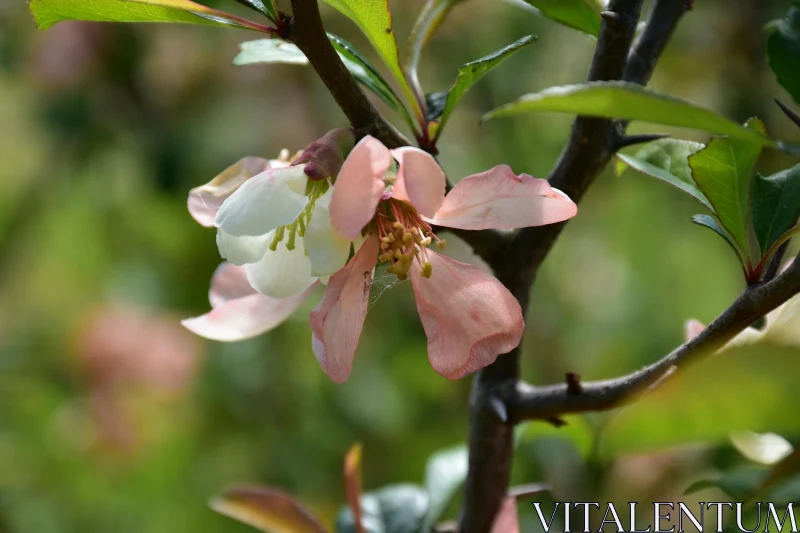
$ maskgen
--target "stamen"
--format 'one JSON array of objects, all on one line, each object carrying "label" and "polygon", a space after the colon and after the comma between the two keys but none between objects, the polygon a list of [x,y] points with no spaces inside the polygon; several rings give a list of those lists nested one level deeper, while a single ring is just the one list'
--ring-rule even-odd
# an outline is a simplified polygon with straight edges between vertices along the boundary
[{"label": "stamen", "polygon": [[291,251],[295,249],[295,238],[297,231],[297,223],[295,222],[289,226],[289,236],[286,244],[286,248]]},{"label": "stamen", "polygon": [[282,240],[284,236],[285,226],[281,226],[276,229],[275,234],[272,241],[269,246],[269,250],[276,251],[278,245]]}]

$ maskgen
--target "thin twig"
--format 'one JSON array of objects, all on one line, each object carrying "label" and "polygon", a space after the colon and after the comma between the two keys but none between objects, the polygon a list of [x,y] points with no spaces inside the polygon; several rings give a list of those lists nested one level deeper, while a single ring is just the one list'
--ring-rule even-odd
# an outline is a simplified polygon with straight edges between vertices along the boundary
[{"label": "thin twig", "polygon": [[739,298],[702,332],[697,336],[658,361],[626,376],[604,381],[583,382],[581,394],[573,394],[567,384],[542,387],[535,387],[521,382],[506,398],[507,410],[512,422],[517,423],[524,420],[544,420],[569,414],[612,409],[633,401],[674,369],[681,369],[693,362],[720,349],[743,330],[800,292],[800,258],[796,260],[787,270],[770,282],[746,288]]}]

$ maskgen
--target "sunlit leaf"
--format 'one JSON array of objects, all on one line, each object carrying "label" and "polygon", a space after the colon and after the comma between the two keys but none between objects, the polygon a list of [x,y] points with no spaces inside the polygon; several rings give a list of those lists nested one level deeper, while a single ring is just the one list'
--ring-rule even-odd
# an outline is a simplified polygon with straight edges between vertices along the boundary
[{"label": "sunlit leaf", "polygon": [[290,496],[277,489],[265,487],[239,487],[228,490],[211,500],[210,506],[217,512],[267,533],[327,533],[319,521]]},{"label": "sunlit leaf", "polygon": [[[364,529],[365,533],[418,533],[428,507],[428,499],[427,492],[419,486],[402,484],[388,486],[374,492],[363,495],[361,499],[361,510]],[[354,517],[351,509],[347,507],[340,513],[336,523],[337,533],[356,533]]]},{"label": "sunlit leaf", "polygon": [[231,25],[245,27],[248,22],[228,14],[188,0],[30,0],[30,8],[40,29],[47,29],[58,22],[66,20],[77,20],[105,22],[164,22],[227,26]]},{"label": "sunlit leaf", "polygon": [[257,40],[240,43],[241,52],[233,59],[234,65],[240,66],[261,63],[277,63],[300,64],[308,64],[308,60],[304,54],[297,46],[292,43],[278,39],[261,39]]},{"label": "sunlit leaf", "polygon": [[266,0],[266,3],[262,0],[235,0],[241,4],[247,6],[263,14],[273,22],[277,22],[278,16],[273,0]]},{"label": "sunlit leaf", "polygon": [[[741,250],[748,254],[750,249],[749,229],[750,223],[750,191],[754,166],[761,152],[762,145],[749,139],[741,139],[729,137],[714,138],[704,149],[689,157],[689,162],[694,180],[700,189],[713,206],[715,214],[722,225],[738,244]],[[763,123],[757,119],[751,119],[745,127],[761,136],[766,134]]]},{"label": "sunlit leaf", "polygon": [[706,359],[668,378],[654,391],[646,395],[637,402],[615,413],[609,421],[604,436],[604,447],[615,454],[649,450],[685,443],[725,443],[732,431],[773,431],[781,433],[790,433],[800,431],[800,421],[793,409],[787,409],[787,405],[794,405],[797,397],[796,377],[800,374],[800,355],[796,349],[783,348],[764,343],[727,349],[724,353]]},{"label": "sunlit leaf", "polygon": [[755,176],[752,188],[752,222],[762,253],[766,252],[785,232],[795,224],[800,214],[800,164],[794,167],[765,178],[759,174]]},{"label": "sunlit leaf", "polygon": [[789,10],[786,17],[773,23],[774,30],[768,38],[767,45],[770,66],[777,77],[778,81],[797,103],[800,103],[800,2]]},{"label": "sunlit leaf", "polygon": [[324,0],[329,4],[355,22],[367,37],[393,75],[403,88],[410,101],[417,102],[410,88],[400,65],[399,56],[395,35],[392,25],[392,16],[388,7],[388,0]]},{"label": "sunlit leaf", "polygon": [[453,85],[448,92],[440,120],[433,138],[438,138],[444,126],[463,95],[488,72],[522,48],[536,41],[537,37],[531,35],[520,39],[506,47],[480,59],[466,64],[459,68],[459,73]]},{"label": "sunlit leaf", "polygon": [[776,142],[756,131],[745,127],[716,113],[675,97],[660,94],[638,85],[624,82],[594,82],[590,83],[548,88],[541,92],[524,96],[516,101],[498,108],[486,114],[482,120],[524,113],[541,112],[558,112],[600,117],[642,121],[659,124],[697,129],[747,140],[766,146],[776,146]]},{"label": "sunlit leaf", "polygon": [[438,452],[430,457],[426,466],[425,479],[425,486],[427,490],[429,499],[429,507],[424,519],[421,531],[426,533],[439,521],[455,493],[465,480],[468,468],[468,450],[464,445],[455,448]]},{"label": "sunlit leaf", "polygon": [[[403,113],[407,116],[407,112],[400,101],[391,88],[376,69],[348,42],[332,34],[327,35],[347,68],[357,81],[372,91],[391,107]],[[292,43],[278,39],[261,39],[242,43],[240,52],[234,60],[234,64],[238,66],[262,63],[308,64],[307,58],[299,48]]]},{"label": "sunlit leaf", "polygon": [[453,7],[465,0],[428,0],[420,12],[411,33],[408,46],[407,69],[416,80],[416,74],[423,49]]},{"label": "sunlit leaf", "polygon": [[569,27],[586,33],[593,36],[598,36],[601,23],[600,11],[597,3],[592,0],[524,0],[529,4],[533,6],[541,12],[544,16]]},{"label": "sunlit leaf", "polygon": [[763,464],[771,465],[779,462],[793,452],[793,446],[783,437],[775,433],[758,433],[749,431],[734,432],[731,436],[731,441],[735,448],[745,457],[750,460]]},{"label": "sunlit leaf", "polygon": [[688,161],[689,156],[704,148],[703,144],[690,141],[671,139],[663,139],[649,143],[634,155],[617,154],[618,158],[631,168],[639,172],[661,180],[689,194],[713,211],[713,207],[705,196],[696,186]]}]

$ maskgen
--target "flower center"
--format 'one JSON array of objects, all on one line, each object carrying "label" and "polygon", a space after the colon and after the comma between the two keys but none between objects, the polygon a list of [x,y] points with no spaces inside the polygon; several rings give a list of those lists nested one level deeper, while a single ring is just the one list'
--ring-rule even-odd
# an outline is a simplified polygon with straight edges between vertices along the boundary
[{"label": "flower center", "polygon": [[294,250],[296,237],[298,236],[302,238],[311,219],[314,208],[317,200],[326,193],[329,187],[328,180],[308,180],[305,193],[309,200],[307,204],[296,220],[290,224],[276,228],[274,236],[269,246],[269,250],[276,251],[279,244],[286,238],[285,246],[289,250]]},{"label": "flower center", "polygon": [[397,276],[398,280],[405,280],[414,260],[421,266],[423,277],[430,278],[432,271],[432,264],[428,261],[427,248],[435,241],[437,248],[444,250],[447,241],[440,239],[434,234],[430,225],[422,219],[413,207],[394,199],[390,198],[379,203],[375,220],[380,240],[380,254],[378,258],[380,263],[391,263],[386,271]]}]

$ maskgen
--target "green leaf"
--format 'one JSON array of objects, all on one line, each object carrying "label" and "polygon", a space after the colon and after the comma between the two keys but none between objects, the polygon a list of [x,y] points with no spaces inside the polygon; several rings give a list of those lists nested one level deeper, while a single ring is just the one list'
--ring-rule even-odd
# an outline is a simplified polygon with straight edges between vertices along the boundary
[{"label": "green leaf", "polygon": [[754,230],[763,254],[789,229],[795,224],[800,214],[800,164],[792,168],[782,171],[768,177],[757,174],[752,187],[752,218]]},{"label": "green leaf", "polygon": [[40,29],[47,29],[58,22],[66,20],[77,20],[107,22],[164,22],[224,26],[242,26],[243,20],[188,0],[30,0],[30,8]]},{"label": "green leaf", "polygon": [[524,0],[529,4],[538,9],[544,16],[569,27],[586,33],[595,37],[598,35],[601,23],[600,11],[596,2],[589,0]]},{"label": "green leaf", "polygon": [[463,95],[488,72],[522,48],[536,41],[538,37],[531,35],[520,39],[506,47],[480,59],[466,64],[459,68],[459,73],[453,85],[448,92],[444,108],[433,138],[438,138],[445,124]]},{"label": "green leaf", "polygon": [[[348,42],[332,34],[327,34],[345,65],[357,81],[372,91],[392,108],[401,112],[410,120],[407,112],[397,96],[383,78],[365,58]],[[238,66],[262,63],[308,64],[307,58],[299,48],[292,43],[278,39],[260,39],[260,40],[245,42],[240,45],[241,51],[234,60],[234,64]]]},{"label": "green leaf", "polygon": [[617,153],[617,157],[630,167],[639,172],[663,181],[689,194],[713,211],[713,207],[705,196],[697,187],[694,181],[688,161],[689,156],[704,148],[703,144],[690,141],[670,139],[662,139],[648,144],[633,156]]},{"label": "green leaf", "polygon": [[[402,484],[389,486],[375,492],[364,494],[361,499],[362,519],[365,533],[417,533],[428,508],[428,497],[426,491],[417,485]],[[356,533],[356,529],[352,510],[347,507],[342,509],[337,519],[336,530],[340,533]]]},{"label": "green leaf", "polygon": [[308,60],[304,54],[297,46],[292,43],[278,39],[261,39],[257,40],[244,42],[240,44],[241,52],[233,59],[233,64],[239,66],[262,63],[308,64]]},{"label": "green leaf", "polygon": [[800,5],[796,5],[789,10],[786,17],[774,23],[774,30],[767,40],[767,49],[770,66],[777,77],[778,81],[797,103],[800,103]]},{"label": "green leaf", "polygon": [[455,493],[463,483],[467,475],[468,465],[468,450],[464,445],[455,448],[438,452],[429,459],[426,467],[425,484],[429,500],[429,506],[419,533],[427,533],[439,521]]},{"label": "green leaf", "polygon": [[215,511],[266,533],[326,533],[325,529],[314,516],[307,511],[290,496],[279,490],[266,487],[239,487],[228,490],[210,501],[210,507]]},{"label": "green leaf", "polygon": [[428,0],[419,15],[411,32],[408,45],[407,71],[408,71],[416,84],[416,75],[422,52],[427,43],[446,17],[450,10],[456,5],[465,0]]},{"label": "green leaf", "polygon": [[416,104],[416,99],[407,82],[399,61],[399,55],[395,35],[392,26],[392,16],[388,8],[388,0],[324,0],[357,24],[362,31],[367,37],[386,65],[402,87],[410,101]]},{"label": "green leaf", "polygon": [[707,215],[699,214],[692,217],[692,222],[710,229],[722,237],[731,247],[739,259],[741,263],[745,266],[747,262],[745,258],[745,255],[733,238],[720,224],[717,218]]},{"label": "green leaf", "polygon": [[328,34],[329,38],[350,72],[358,81],[371,90],[392,108],[398,111],[404,112],[408,118],[406,109],[391,87],[382,76],[360,52],[351,44],[347,41],[339,37],[332,34]]},{"label": "green leaf", "polygon": [[[689,162],[695,182],[714,207],[714,212],[723,226],[731,235],[745,254],[749,254],[750,246],[749,232],[750,216],[750,190],[753,168],[761,152],[762,145],[749,139],[737,139],[729,137],[714,138],[703,150],[689,157]],[[763,123],[757,119],[752,119],[746,125],[747,129],[759,135],[766,135]]]},{"label": "green leaf", "polygon": [[749,129],[714,112],[674,97],[660,94],[636,84],[624,82],[592,82],[590,83],[548,88],[541,92],[524,96],[516,101],[498,108],[483,116],[484,121],[498,117],[531,112],[558,112],[601,117],[643,121],[659,124],[704,130],[712,133],[750,140],[761,145],[775,147],[777,143],[756,131]]},{"label": "green leaf", "polygon": [[261,0],[235,0],[239,3],[255,10],[263,14],[273,22],[277,22],[278,18],[276,10],[272,0],[267,0],[266,4]]},{"label": "green leaf", "polygon": [[792,434],[800,430],[800,418],[786,405],[795,405],[797,397],[797,377],[800,373],[800,358],[796,349],[778,347],[765,342],[752,345],[726,349],[724,352],[689,366],[669,377],[653,391],[644,396],[636,403],[614,413],[607,423],[603,444],[605,449],[616,454],[646,451],[684,443],[728,443],[730,432],[741,430],[777,432],[783,434]]}]

